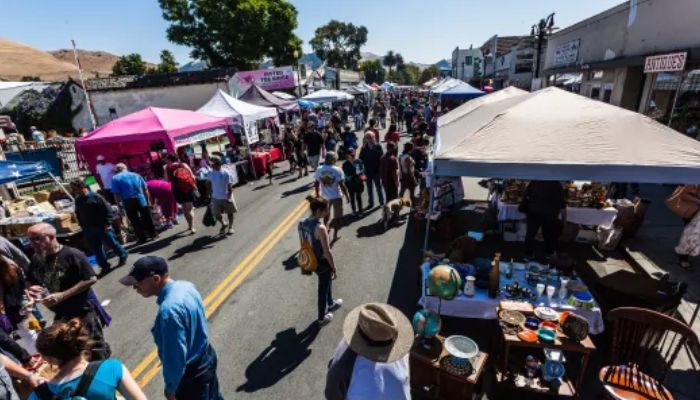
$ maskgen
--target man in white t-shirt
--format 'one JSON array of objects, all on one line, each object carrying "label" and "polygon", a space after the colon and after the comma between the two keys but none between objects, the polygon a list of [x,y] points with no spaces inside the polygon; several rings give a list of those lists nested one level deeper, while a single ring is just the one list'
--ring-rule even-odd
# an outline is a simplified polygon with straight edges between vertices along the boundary
[{"label": "man in white t-shirt", "polygon": [[329,202],[332,209],[333,218],[328,226],[328,216],[325,222],[329,229],[332,227],[334,232],[332,242],[338,241],[338,233],[342,225],[343,209],[343,195],[348,202],[349,196],[347,188],[344,183],[345,178],[342,169],[336,166],[337,156],[335,152],[330,151],[326,153],[324,164],[317,169],[314,176],[315,182],[315,191],[316,195],[325,198]]},{"label": "man in white t-shirt", "polygon": [[[233,175],[227,170],[222,168],[222,160],[218,157],[211,157],[210,161],[213,169],[206,175],[210,183],[209,188],[211,200],[211,206],[213,215],[221,224],[220,234],[234,234],[233,226],[234,214],[237,210],[235,204],[233,196],[233,188],[234,182]],[[228,226],[223,220],[222,214],[225,212],[228,218]]]},{"label": "man in white t-shirt", "polygon": [[99,154],[96,159],[97,163],[96,169],[98,181],[101,185],[104,193],[103,197],[108,200],[110,204],[114,204],[114,199],[111,191],[112,183],[112,179],[115,173],[115,165],[109,162],[106,162],[105,157]]}]

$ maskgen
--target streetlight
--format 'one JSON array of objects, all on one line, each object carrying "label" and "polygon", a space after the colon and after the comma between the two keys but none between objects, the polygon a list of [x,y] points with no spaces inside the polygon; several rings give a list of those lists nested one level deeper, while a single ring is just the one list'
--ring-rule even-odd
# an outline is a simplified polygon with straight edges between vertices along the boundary
[{"label": "streetlight", "polygon": [[300,99],[302,96],[301,79],[300,70],[299,57],[299,53],[298,49],[293,50],[293,54],[297,68],[297,83],[299,95],[298,96]]},{"label": "streetlight", "polygon": [[553,30],[557,29],[554,25],[554,17],[555,13],[552,13],[545,18],[540,20],[538,24],[532,25],[530,35],[533,37],[537,37],[538,41],[537,50],[537,63],[535,69],[535,78],[539,78],[540,70],[540,62],[542,47],[545,37],[551,34]]}]

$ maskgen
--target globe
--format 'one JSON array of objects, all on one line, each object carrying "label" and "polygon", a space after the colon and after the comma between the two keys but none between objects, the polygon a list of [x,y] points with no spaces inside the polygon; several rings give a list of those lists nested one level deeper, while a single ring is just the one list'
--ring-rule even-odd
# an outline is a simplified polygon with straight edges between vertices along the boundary
[{"label": "globe", "polygon": [[428,279],[428,285],[430,292],[434,295],[446,300],[450,300],[457,296],[460,291],[461,285],[461,278],[457,270],[447,265],[438,265],[430,271]]},{"label": "globe", "polygon": [[439,333],[441,326],[441,320],[438,314],[432,311],[423,308],[415,313],[412,321],[413,329],[416,334],[425,338],[433,338]]}]

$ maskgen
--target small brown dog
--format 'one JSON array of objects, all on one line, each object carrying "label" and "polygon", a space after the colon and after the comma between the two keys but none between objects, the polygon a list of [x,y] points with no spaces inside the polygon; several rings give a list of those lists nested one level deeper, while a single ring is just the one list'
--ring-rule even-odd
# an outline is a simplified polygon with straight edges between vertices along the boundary
[{"label": "small brown dog", "polygon": [[383,208],[383,213],[382,222],[385,230],[388,229],[389,224],[395,222],[399,217],[401,211],[403,207],[412,207],[412,203],[410,198],[396,198],[386,203]]}]

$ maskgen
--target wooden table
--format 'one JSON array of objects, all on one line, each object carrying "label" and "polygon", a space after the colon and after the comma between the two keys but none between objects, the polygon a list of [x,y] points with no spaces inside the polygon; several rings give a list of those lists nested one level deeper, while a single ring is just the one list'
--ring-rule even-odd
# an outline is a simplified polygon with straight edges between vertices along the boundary
[{"label": "wooden table", "polygon": [[488,357],[488,353],[480,352],[478,356],[471,360],[473,370],[471,374],[467,376],[453,374],[442,367],[440,362],[444,358],[449,356],[443,345],[444,339],[441,335],[429,341],[432,346],[429,350],[425,348],[421,338],[416,338],[409,357],[411,375],[410,382],[412,390],[419,392],[431,399],[438,400],[472,400],[478,392],[478,386],[481,375],[485,367]]},{"label": "wooden table", "polygon": [[[523,341],[515,335],[508,334],[499,328],[503,345],[503,351],[496,366],[496,378],[498,385],[505,389],[512,390],[527,391],[547,395],[571,397],[578,397],[589,359],[590,353],[596,349],[589,336],[580,342],[575,342],[558,332],[554,343],[531,343]],[[581,357],[581,364],[578,376],[573,380],[568,367],[574,364],[571,359],[565,362],[566,372],[558,391],[553,391],[538,377],[533,378],[534,384],[530,386],[517,384],[527,380],[524,358],[512,359],[511,350],[515,347],[536,350],[532,354],[541,360],[544,366],[545,357],[542,350],[546,348],[560,350],[564,353],[579,353]]]}]

